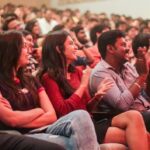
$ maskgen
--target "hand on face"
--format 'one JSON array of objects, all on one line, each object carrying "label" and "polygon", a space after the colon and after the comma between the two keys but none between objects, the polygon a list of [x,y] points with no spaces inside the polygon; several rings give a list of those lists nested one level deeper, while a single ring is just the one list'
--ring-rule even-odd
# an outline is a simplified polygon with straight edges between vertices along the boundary
[{"label": "hand on face", "polygon": [[147,51],[147,48],[145,47],[139,47],[138,49],[137,58],[140,59],[145,59]]},{"label": "hand on face", "polygon": [[136,67],[137,71],[141,77],[141,75],[142,75],[146,77],[149,71],[148,62],[147,58],[146,57],[147,50],[146,47],[139,47],[137,56]]}]

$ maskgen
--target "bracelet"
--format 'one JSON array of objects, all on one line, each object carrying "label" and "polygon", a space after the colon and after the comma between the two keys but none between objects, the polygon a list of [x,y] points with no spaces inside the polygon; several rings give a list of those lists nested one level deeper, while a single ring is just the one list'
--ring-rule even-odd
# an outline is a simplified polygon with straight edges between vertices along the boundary
[{"label": "bracelet", "polygon": [[37,91],[39,93],[45,90],[44,87],[40,87]]},{"label": "bracelet", "polygon": [[140,89],[141,89],[141,85],[140,85],[136,82],[133,84],[135,85]]}]

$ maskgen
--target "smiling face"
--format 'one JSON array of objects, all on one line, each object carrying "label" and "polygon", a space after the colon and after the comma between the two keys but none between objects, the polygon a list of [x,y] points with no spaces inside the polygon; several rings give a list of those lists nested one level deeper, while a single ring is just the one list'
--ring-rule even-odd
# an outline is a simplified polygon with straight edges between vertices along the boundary
[{"label": "smiling face", "polygon": [[113,55],[116,59],[117,60],[122,63],[126,62],[128,59],[128,55],[129,49],[127,48],[127,44],[125,38],[123,37],[119,38],[116,40],[116,42],[114,46],[112,46],[114,50],[113,51]]},{"label": "smiling face", "polygon": [[21,67],[22,67],[28,64],[29,62],[28,56],[29,57],[27,43],[26,41],[23,37],[23,44],[22,49],[18,63],[18,68]]},{"label": "smiling face", "polygon": [[77,47],[74,42],[72,38],[69,36],[68,35],[64,44],[64,53],[66,57],[67,63],[68,64],[72,63],[73,61],[77,59],[76,53]]},{"label": "smiling face", "polygon": [[32,33],[36,35],[39,35],[41,31],[40,32],[40,27],[38,23],[39,22],[36,22],[33,27],[32,29]]}]

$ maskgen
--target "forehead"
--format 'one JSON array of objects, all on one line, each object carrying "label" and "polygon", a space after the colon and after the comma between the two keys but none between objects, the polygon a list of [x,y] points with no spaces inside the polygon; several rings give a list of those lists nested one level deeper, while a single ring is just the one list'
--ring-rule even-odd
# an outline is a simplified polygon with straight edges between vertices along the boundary
[{"label": "forehead", "polygon": [[69,35],[68,35],[65,42],[68,42],[73,41],[72,37]]},{"label": "forehead", "polygon": [[120,37],[116,39],[116,44],[119,44],[126,43],[126,41],[125,37]]},{"label": "forehead", "polygon": [[17,20],[15,19],[11,21],[8,25],[9,28],[14,28],[18,25],[20,25],[20,22]]}]

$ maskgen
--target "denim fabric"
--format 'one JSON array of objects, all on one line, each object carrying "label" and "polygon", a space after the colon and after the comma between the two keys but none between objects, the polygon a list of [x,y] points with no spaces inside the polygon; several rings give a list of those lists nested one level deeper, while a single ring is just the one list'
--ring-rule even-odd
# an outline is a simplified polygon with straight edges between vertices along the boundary
[{"label": "denim fabric", "polygon": [[86,111],[82,110],[79,110],[72,112],[65,116],[61,118],[51,125],[48,126],[45,132],[46,133],[41,133],[26,135],[28,136],[36,138],[41,139],[48,141],[53,142],[62,146],[68,150],[98,150],[100,149],[98,144],[96,136],[95,131],[93,124],[89,115]]}]

